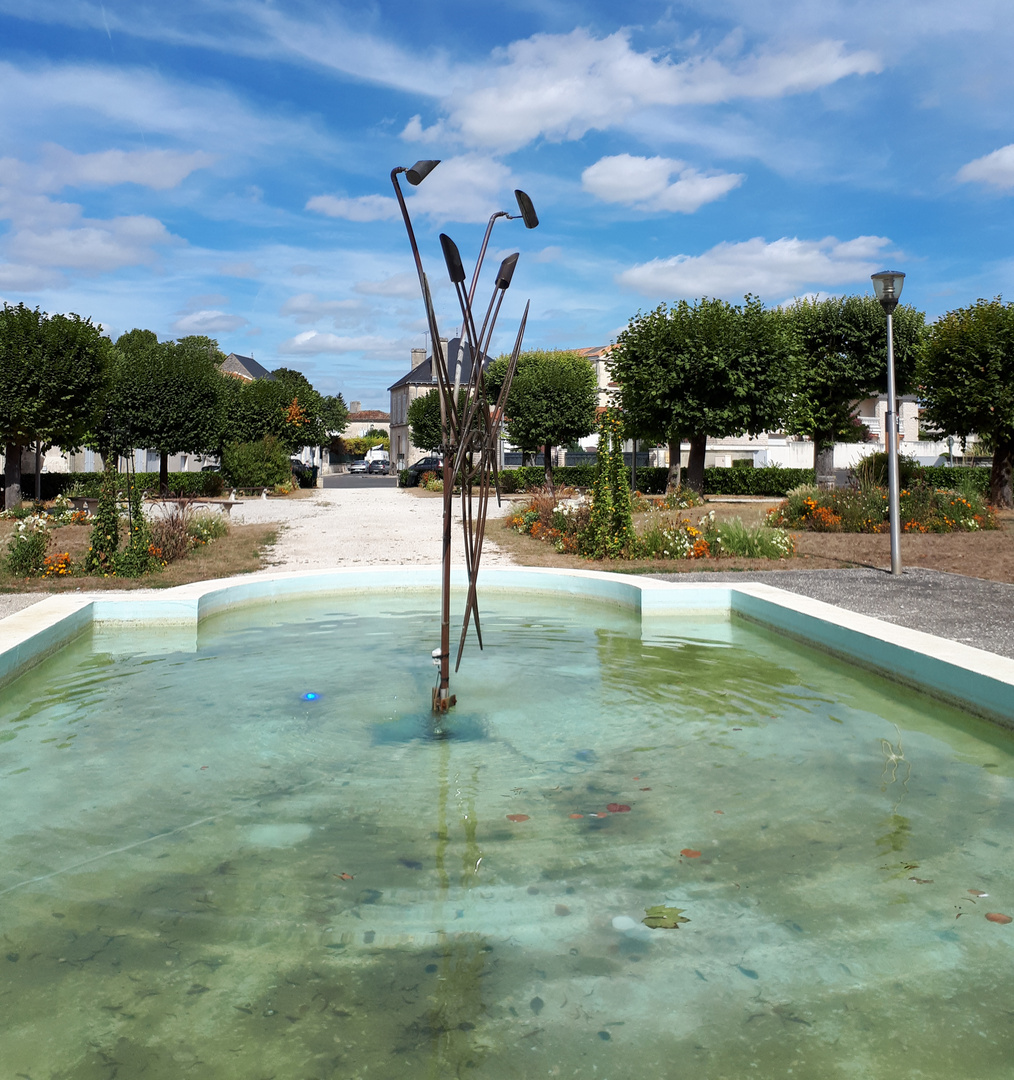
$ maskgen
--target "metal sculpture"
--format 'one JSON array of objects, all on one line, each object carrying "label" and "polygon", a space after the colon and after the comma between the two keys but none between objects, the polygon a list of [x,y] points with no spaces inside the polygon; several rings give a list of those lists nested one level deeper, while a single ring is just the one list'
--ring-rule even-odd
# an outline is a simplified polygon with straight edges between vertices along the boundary
[{"label": "metal sculpture", "polygon": [[[521,349],[530,303],[526,303],[504,380],[495,402],[489,402],[483,365],[506,291],[510,285],[519,255],[515,252],[503,260],[497,273],[490,301],[478,329],[471,307],[493,227],[497,219],[522,220],[529,230],[539,224],[531,199],[522,190],[515,191],[519,214],[498,211],[490,217],[471,279],[466,292],[466,275],[458,248],[449,235],[439,235],[446,266],[462,311],[462,343],[452,377],[442,343],[429,287],[408,210],[398,179],[401,173],[416,187],[440,162],[423,159],[410,168],[398,167],[392,170],[391,179],[403,217],[418,274],[433,349],[432,362],[439,394],[442,440],[443,513],[440,646],[432,655],[439,672],[432,694],[432,710],[442,714],[455,705],[456,697],[450,694],[450,594],[454,480],[459,479],[468,589],[455,667],[459,667],[470,624],[474,622],[478,645],[483,648],[476,591],[491,489],[501,502],[496,452],[506,404]],[[467,359],[469,372],[462,382]]]}]

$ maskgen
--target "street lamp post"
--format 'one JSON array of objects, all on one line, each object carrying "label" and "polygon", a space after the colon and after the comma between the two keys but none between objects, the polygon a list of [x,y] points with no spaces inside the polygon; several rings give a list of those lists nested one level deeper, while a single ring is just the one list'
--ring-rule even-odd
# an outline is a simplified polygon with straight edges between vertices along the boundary
[{"label": "street lamp post", "polygon": [[883,271],[872,275],[875,293],[885,312],[887,323],[887,408],[885,417],[888,471],[888,488],[891,564],[891,575],[900,575],[902,571],[900,549],[900,512],[898,446],[898,429],[896,413],[895,370],[893,340],[893,313],[898,304],[902,290],[905,274],[897,271]]}]

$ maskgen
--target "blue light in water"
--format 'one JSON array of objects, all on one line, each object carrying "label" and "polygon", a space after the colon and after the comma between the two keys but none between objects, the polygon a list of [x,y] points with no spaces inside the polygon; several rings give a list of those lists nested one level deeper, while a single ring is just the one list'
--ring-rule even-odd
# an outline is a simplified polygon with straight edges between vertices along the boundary
[{"label": "blue light in water", "polygon": [[302,695],[302,700],[309,702],[313,701],[318,700],[319,694],[315,692],[309,691]]}]

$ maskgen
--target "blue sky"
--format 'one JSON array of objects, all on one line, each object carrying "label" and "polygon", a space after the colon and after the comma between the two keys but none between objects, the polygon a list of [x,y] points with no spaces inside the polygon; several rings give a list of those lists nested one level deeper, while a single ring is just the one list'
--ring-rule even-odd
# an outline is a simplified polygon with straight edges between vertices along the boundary
[{"label": "blue sky", "polygon": [[906,270],[905,298],[933,316],[983,296],[1014,295],[1014,27],[1009,0],[926,0],[892,5],[866,0],[695,0],[680,4],[547,0],[489,5],[428,0],[351,5],[291,0],[0,0],[0,299],[91,316],[114,336],[137,325],[167,336],[207,332],[228,350],[302,370],[319,389],[387,409],[386,387],[408,369],[410,348],[425,344],[423,310],[388,172],[421,158],[441,158],[441,166],[408,196],[445,335],[461,320],[443,269],[437,234],[446,230],[472,260],[490,212],[513,208],[513,188],[528,190],[543,222],[536,232],[504,221],[494,230],[488,274],[511,249],[522,253],[493,348],[509,346],[523,303],[531,296],[528,347],[583,347],[611,341],[636,311],[682,297],[759,295],[772,305],[802,294],[868,291],[871,271]]}]

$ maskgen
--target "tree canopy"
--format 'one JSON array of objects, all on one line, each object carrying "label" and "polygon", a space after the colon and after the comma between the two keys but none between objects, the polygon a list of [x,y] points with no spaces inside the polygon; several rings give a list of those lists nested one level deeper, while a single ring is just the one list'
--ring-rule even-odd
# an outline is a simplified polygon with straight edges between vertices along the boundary
[{"label": "tree canopy", "polygon": [[270,434],[278,439],[290,453],[304,446],[319,446],[327,443],[332,435],[340,434],[347,425],[348,410],[341,395],[325,396],[316,391],[303,374],[292,369],[280,368],[272,373],[274,379],[261,379],[250,382],[232,378],[227,380],[224,439],[240,443],[255,442]]},{"label": "tree canopy", "polygon": [[412,444],[422,450],[434,452],[440,449],[442,442],[440,403],[440,392],[436,387],[424,394],[419,396],[410,403],[407,412],[407,419]]},{"label": "tree canopy", "polygon": [[152,331],[134,329],[116,340],[118,354],[106,417],[96,438],[118,452],[132,448],[152,449],[160,454],[160,487],[164,494],[168,488],[168,455],[180,453],[215,453],[220,446],[224,419],[224,384],[219,365],[224,357],[213,338],[190,336],[160,343]]},{"label": "tree canopy", "polygon": [[[792,404],[785,422],[788,432],[813,438],[817,481],[824,486],[834,486],[833,445],[836,439],[851,432],[854,427],[854,409],[860,400],[886,392],[887,366],[886,320],[881,304],[872,296],[840,296],[818,300],[800,299],[789,310],[797,341],[798,355]],[[895,361],[897,393],[905,393],[911,386],[923,332],[924,315],[910,306],[898,306],[893,315]]]},{"label": "tree canopy", "polygon": [[766,309],[756,297],[747,296],[743,305],[732,305],[722,300],[705,298],[691,303],[685,300],[634,316],[609,355],[609,366],[617,383],[626,432],[631,436],[670,441],[670,486],[675,481],[681,439],[688,438],[691,445],[687,484],[699,490],[703,487],[706,439],[757,433],[782,422],[791,388],[793,341],[788,319],[780,309]]},{"label": "tree canopy", "polygon": [[976,433],[993,451],[989,496],[995,505],[1008,508],[1014,505],[1011,476],[1014,469],[1014,303],[1004,304],[999,296],[992,300],[979,299],[974,305],[949,312],[928,328],[926,347],[918,369],[925,421],[942,431],[966,437]]},{"label": "tree canopy", "polygon": [[113,348],[97,326],[75,314],[50,316],[38,309],[4,304],[0,314],[0,442],[5,448],[6,495],[8,508],[21,502],[21,449],[33,443],[73,447],[81,442],[99,412],[106,386]]},{"label": "tree canopy", "polygon": [[[551,453],[554,446],[565,446],[595,430],[597,393],[595,370],[588,360],[573,352],[536,350],[520,354],[505,408],[505,432],[509,441],[526,452],[544,451],[546,482],[552,483]],[[509,357],[503,355],[490,365],[486,373],[487,391],[491,404],[497,399],[508,369]]]}]

